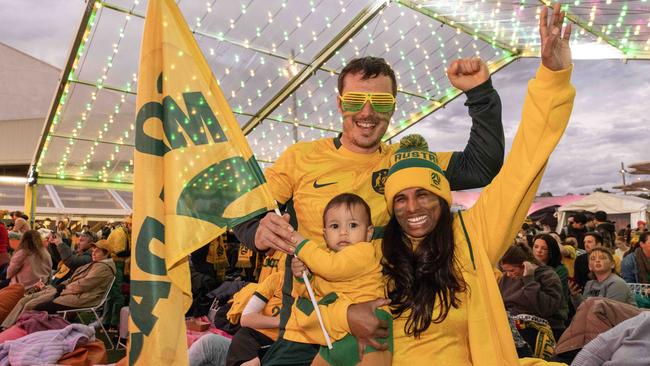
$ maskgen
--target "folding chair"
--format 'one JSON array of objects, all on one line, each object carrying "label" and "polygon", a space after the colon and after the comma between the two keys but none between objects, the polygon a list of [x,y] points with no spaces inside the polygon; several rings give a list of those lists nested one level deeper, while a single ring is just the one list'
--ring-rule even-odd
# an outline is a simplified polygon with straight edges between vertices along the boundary
[{"label": "folding chair", "polygon": [[107,289],[102,299],[98,305],[91,307],[58,311],[57,313],[62,314],[63,318],[65,319],[68,313],[76,313],[82,321],[81,314],[84,313],[92,313],[105,335],[108,341],[110,346],[107,350],[114,350],[114,345],[109,334],[103,325],[101,318],[98,314],[99,312],[101,315],[101,311],[107,300],[109,294],[115,281],[115,277],[113,277],[110,284]]},{"label": "folding chair", "polygon": [[123,306],[120,310],[120,321],[118,333],[118,339],[117,344],[115,348],[116,350],[123,349],[127,349],[126,341],[122,342],[123,338],[125,341],[128,337],[128,322],[130,310],[129,311],[129,306]]},{"label": "folding chair", "polygon": [[650,284],[636,283],[627,283],[632,292],[638,295],[647,297],[650,296]]}]

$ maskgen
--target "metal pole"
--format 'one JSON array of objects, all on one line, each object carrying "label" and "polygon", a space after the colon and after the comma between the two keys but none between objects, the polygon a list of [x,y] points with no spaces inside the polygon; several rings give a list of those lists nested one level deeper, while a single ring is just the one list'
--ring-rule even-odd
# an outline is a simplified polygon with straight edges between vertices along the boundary
[{"label": "metal pole", "polygon": [[627,195],[626,184],[625,174],[627,173],[626,168],[625,170],[624,164],[625,163],[621,162],[621,170],[619,171],[622,177],[623,185],[623,189],[624,195]]}]

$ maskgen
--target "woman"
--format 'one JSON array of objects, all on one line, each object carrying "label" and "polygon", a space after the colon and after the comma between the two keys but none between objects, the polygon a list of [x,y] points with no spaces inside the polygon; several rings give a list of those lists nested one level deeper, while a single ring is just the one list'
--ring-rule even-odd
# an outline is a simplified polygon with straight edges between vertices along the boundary
[{"label": "woman", "polygon": [[11,258],[7,271],[7,279],[10,279],[10,284],[19,283],[27,289],[33,286],[40,281],[47,282],[51,273],[52,262],[50,255],[44,246],[39,232],[35,230],[28,230],[23,234],[17,249]]},{"label": "woman", "polygon": [[111,257],[110,246],[106,240],[100,240],[93,244],[92,262],[76,269],[72,276],[67,280],[55,286],[56,292],[53,298],[34,307],[34,310],[55,313],[62,310],[90,307],[98,305],[103,298],[112,282],[116,272],[115,265]]},{"label": "woman", "polygon": [[[522,111],[522,121],[508,157],[500,172],[482,192],[476,204],[466,212],[452,215],[449,210],[451,199],[448,181],[437,164],[437,155],[407,143],[396,152],[385,182],[384,191],[390,220],[385,229],[382,244],[384,273],[387,279],[393,322],[394,348],[393,365],[520,365],[493,270],[522,223],[538,188],[549,156],[562,135],[568,121],[575,91],[569,82],[571,67],[568,41],[571,29],[566,30],[561,41],[563,15],[556,3],[551,31],[546,27],[547,9],[543,8],[540,20],[540,32],[542,40],[542,64],[535,79],[529,83],[529,91]],[[349,305],[345,318],[351,331],[361,343],[376,344],[372,339],[382,332],[378,332],[379,320],[369,321],[368,313],[382,302]],[[527,360],[521,364],[531,364],[541,360]]]},{"label": "woman", "polygon": [[[567,317],[568,310],[560,278],[554,269],[538,259],[537,253],[533,254],[529,247],[522,245],[515,245],[510,247],[501,259],[500,264],[504,274],[499,280],[499,288],[507,311],[512,315],[528,314],[543,318],[549,324],[555,339],[558,339],[565,328],[564,323]],[[523,334],[530,346],[535,349],[535,337],[538,332],[530,332],[533,337],[527,337]],[[535,239],[535,244],[540,239]]]},{"label": "woman", "polygon": [[612,252],[607,248],[599,246],[592,249],[588,255],[590,275],[594,278],[587,282],[581,295],[578,286],[573,282],[570,283],[571,295],[571,299],[576,308],[586,298],[595,296],[607,298],[637,306],[633,293],[624,280],[615,273],[615,261]]},{"label": "woman", "polygon": [[555,237],[551,234],[541,233],[534,238],[533,245],[533,253],[536,259],[545,265],[550,267],[555,271],[559,278],[562,286],[563,305],[559,312],[565,321],[568,315],[570,294],[568,286],[568,270],[562,262],[562,256],[559,243]]},{"label": "woman", "polygon": [[616,248],[615,250],[615,254],[622,262],[623,260],[625,255],[630,249],[630,247],[623,236],[617,236],[615,240],[615,244]]}]

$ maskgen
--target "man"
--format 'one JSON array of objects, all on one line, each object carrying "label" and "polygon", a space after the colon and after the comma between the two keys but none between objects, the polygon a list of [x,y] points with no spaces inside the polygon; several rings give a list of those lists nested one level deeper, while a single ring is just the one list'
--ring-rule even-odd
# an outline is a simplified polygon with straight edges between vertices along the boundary
[{"label": "man", "polygon": [[614,249],[614,242],[616,235],[616,231],[615,227],[612,223],[608,221],[607,217],[607,213],[604,211],[596,211],[593,218],[594,219],[595,229],[593,230],[600,234],[603,239],[603,245],[611,249]]},{"label": "man", "polygon": [[589,252],[594,248],[603,244],[601,235],[597,232],[587,232],[584,236],[584,248],[586,251],[586,253],[579,255],[576,259],[574,265],[574,280],[581,290],[589,279],[589,271],[588,262]]},{"label": "man", "polygon": [[[266,170],[265,175],[275,199],[285,207],[288,213],[281,217],[269,212],[260,221],[252,220],[237,227],[235,231],[241,242],[260,251],[272,249],[290,254],[294,251],[287,242],[293,242],[292,233],[295,228],[306,238],[322,242],[322,213],[327,202],[338,194],[348,192],[361,196],[371,207],[373,225],[383,226],[389,221],[382,187],[390,165],[390,158],[396,149],[381,142],[394,110],[397,85],[394,72],[383,59],[372,57],[350,60],[339,76],[337,107],[343,118],[343,132],[337,137],[296,144],[288,148],[273,166]],[[450,65],[447,74],[453,86],[465,92],[470,115],[473,122],[468,144],[463,152],[437,153],[435,157],[444,170],[453,190],[474,188],[487,185],[500,169],[503,160],[504,144],[500,99],[492,86],[486,64],[477,59],[456,60]],[[291,270],[285,270],[279,339],[268,352],[263,361],[263,365],[297,365],[310,364],[318,348],[307,343],[301,332],[300,326],[289,321],[294,300],[291,295],[293,278]],[[290,257],[282,261],[286,267],[290,267]],[[295,342],[293,347],[284,341],[285,337]]]},{"label": "man", "polygon": [[639,247],[637,248],[631,253],[625,256],[622,262],[621,269],[622,267],[621,276],[627,283],[650,283],[650,236],[648,232],[642,232],[639,236]]},{"label": "man", "polygon": [[96,241],[95,235],[90,232],[85,232],[80,235],[79,239],[74,251],[62,239],[57,233],[52,232],[48,238],[48,248],[51,254],[54,252],[53,259],[58,258],[56,272],[52,280],[52,284],[55,285],[68,279],[76,269],[92,261],[92,247]]},{"label": "man", "polygon": [[585,235],[588,231],[586,227],[587,221],[587,216],[583,213],[578,213],[573,216],[573,220],[568,224],[567,231],[567,236],[571,236],[576,238],[578,242],[578,249],[585,249],[584,240]]}]

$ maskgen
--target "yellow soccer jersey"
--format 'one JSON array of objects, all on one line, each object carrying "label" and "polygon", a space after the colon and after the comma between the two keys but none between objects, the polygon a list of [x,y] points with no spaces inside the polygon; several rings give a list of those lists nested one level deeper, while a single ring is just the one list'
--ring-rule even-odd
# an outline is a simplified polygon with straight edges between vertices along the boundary
[{"label": "yellow soccer jersey", "polygon": [[[284,273],[280,272],[275,272],[270,275],[262,282],[260,282],[254,294],[262,300],[267,302],[262,312],[263,315],[275,317],[279,316],[282,302],[282,288]],[[276,340],[278,336],[278,328],[270,328],[268,329],[255,329],[259,332],[274,340]]]},{"label": "yellow soccer jersey", "polygon": [[285,268],[284,263],[285,265],[286,254],[278,251],[274,251],[272,255],[264,255],[261,260],[262,260],[261,268],[258,282],[261,283],[267,278],[271,275],[278,272],[284,273]]},{"label": "yellow soccer jersey", "polygon": [[[336,195],[344,193],[354,193],[364,199],[371,209],[373,225],[382,226],[388,222],[389,217],[387,212],[383,192],[384,182],[388,172],[390,159],[398,145],[390,145],[382,144],[376,152],[371,154],[354,153],[343,146],[338,138],[327,138],[309,142],[297,143],[289,147],[275,163],[264,172],[274,198],[282,205],[291,201],[297,221],[297,229],[305,238],[320,242],[322,237],[323,221],[322,217],[325,206]],[[446,169],[452,154],[452,152],[437,154],[441,168]]]}]

